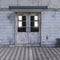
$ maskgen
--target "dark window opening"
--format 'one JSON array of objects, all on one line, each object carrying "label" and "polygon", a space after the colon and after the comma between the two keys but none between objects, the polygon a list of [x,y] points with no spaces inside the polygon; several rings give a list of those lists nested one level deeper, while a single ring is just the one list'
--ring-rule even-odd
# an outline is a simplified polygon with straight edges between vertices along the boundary
[{"label": "dark window opening", "polygon": [[34,22],[31,22],[31,26],[35,27],[34,26]]},{"label": "dark window opening", "polygon": [[31,32],[38,32],[39,30],[39,28],[37,28],[31,27]]},{"label": "dark window opening", "polygon": [[34,16],[31,16],[31,21],[34,21]]},{"label": "dark window opening", "polygon": [[22,22],[22,26],[25,26],[26,28],[26,22]]},{"label": "dark window opening", "polygon": [[19,28],[18,26],[18,32],[26,32],[26,28],[25,27]]},{"label": "dark window opening", "polygon": [[26,21],[26,16],[22,16],[22,20],[25,21]]}]

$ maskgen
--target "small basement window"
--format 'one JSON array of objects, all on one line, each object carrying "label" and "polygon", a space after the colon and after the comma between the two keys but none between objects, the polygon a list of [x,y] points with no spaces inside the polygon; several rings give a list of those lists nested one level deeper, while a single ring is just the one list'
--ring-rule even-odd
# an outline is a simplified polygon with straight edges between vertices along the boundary
[{"label": "small basement window", "polygon": [[26,32],[26,16],[18,16],[18,32]]},{"label": "small basement window", "polygon": [[38,25],[39,20],[38,22],[38,16],[31,16],[31,32],[38,32],[39,30],[39,25],[38,27],[39,23]]}]

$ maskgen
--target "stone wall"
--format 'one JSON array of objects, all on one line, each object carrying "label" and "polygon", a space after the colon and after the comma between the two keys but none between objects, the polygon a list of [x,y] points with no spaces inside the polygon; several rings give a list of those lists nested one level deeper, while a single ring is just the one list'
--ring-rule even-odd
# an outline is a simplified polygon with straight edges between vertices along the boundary
[{"label": "stone wall", "polygon": [[48,8],[60,8],[60,0],[0,0],[0,8],[8,8],[10,6],[48,6]]},{"label": "stone wall", "polygon": [[0,44],[14,44],[14,18],[13,15],[12,17],[13,13],[9,11],[0,11]]},{"label": "stone wall", "polygon": [[42,46],[43,44],[50,45],[56,45],[56,38],[60,38],[60,12],[50,11],[44,11],[46,12],[42,12],[42,21],[41,19],[42,23],[42,24],[41,28],[42,27],[41,31],[42,37],[42,41],[41,39]]}]

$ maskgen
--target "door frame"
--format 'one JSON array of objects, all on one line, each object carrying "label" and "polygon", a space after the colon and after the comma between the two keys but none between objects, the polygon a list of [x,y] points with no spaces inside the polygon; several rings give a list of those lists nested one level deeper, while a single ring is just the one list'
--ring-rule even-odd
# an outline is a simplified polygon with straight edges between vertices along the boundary
[{"label": "door frame", "polygon": [[24,13],[26,12],[16,12],[15,15],[15,20],[14,24],[15,22],[14,26],[15,36],[14,34],[15,38],[15,47],[17,44],[16,45],[17,37],[16,39],[17,33],[17,22],[18,14],[22,15],[31,14],[38,14],[39,18],[40,16],[39,21],[39,33],[40,39],[39,37],[40,43],[40,47],[41,45],[41,23],[42,25],[41,20],[41,12],[39,13],[30,12],[32,13],[28,12]]}]

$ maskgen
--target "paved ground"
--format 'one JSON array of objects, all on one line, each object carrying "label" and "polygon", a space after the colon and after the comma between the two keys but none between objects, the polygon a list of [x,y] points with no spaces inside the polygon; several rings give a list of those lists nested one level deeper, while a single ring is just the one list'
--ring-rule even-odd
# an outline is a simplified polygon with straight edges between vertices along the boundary
[{"label": "paved ground", "polygon": [[0,47],[0,60],[60,60],[60,48],[46,48],[42,47],[44,48],[40,47]]}]

